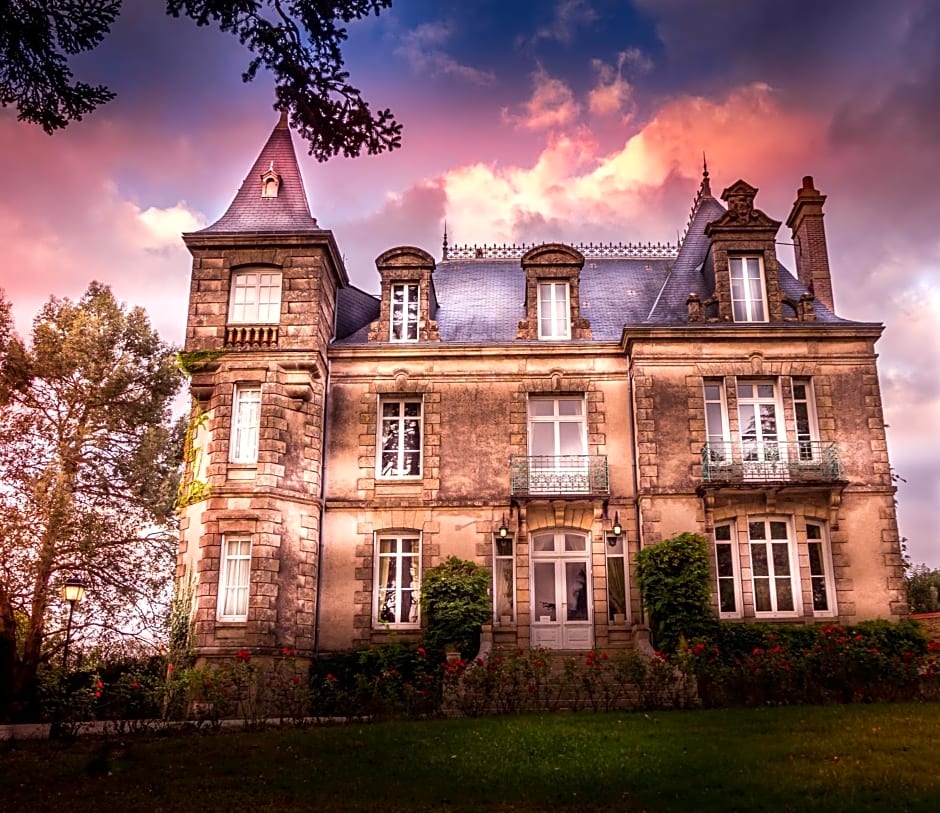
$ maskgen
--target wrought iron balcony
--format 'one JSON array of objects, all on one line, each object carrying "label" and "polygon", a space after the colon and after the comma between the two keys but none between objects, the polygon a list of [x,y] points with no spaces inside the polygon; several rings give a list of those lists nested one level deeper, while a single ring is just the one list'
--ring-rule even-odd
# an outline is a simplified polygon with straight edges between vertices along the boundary
[{"label": "wrought iron balcony", "polygon": [[523,456],[514,454],[510,459],[511,479],[511,495],[516,496],[543,495],[609,495],[609,475],[606,455]]},{"label": "wrought iron balcony", "polygon": [[794,443],[743,441],[735,442],[709,443],[702,447],[703,481],[707,483],[791,482],[830,482],[840,480],[842,472],[838,452],[834,442],[800,441]]}]

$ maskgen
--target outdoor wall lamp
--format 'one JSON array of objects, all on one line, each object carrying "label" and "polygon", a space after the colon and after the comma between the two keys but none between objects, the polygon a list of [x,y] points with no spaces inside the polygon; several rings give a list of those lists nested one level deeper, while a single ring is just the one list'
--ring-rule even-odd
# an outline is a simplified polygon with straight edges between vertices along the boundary
[{"label": "outdoor wall lamp", "polygon": [[507,523],[507,518],[504,512],[502,516],[501,524],[498,529],[498,536],[501,538],[507,538],[509,535],[509,529]]},{"label": "outdoor wall lamp", "polygon": [[623,529],[619,519],[619,511],[615,511],[615,515],[613,524],[612,529],[613,536],[619,537],[623,534]]},{"label": "outdoor wall lamp", "polygon": [[85,592],[85,584],[80,578],[73,576],[67,579],[62,588],[62,596],[69,604],[69,610],[66,635],[63,656],[63,671],[67,672],[69,646],[72,622],[75,605],[83,599]]}]

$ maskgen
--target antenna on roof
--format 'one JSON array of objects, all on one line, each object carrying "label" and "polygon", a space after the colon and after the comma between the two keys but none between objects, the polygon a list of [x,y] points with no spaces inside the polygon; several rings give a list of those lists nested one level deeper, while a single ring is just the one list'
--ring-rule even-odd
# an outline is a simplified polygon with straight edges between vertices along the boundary
[{"label": "antenna on roof", "polygon": [[442,248],[442,261],[447,261],[448,257],[449,249],[447,233],[447,223],[445,218],[444,223],[444,228]]}]

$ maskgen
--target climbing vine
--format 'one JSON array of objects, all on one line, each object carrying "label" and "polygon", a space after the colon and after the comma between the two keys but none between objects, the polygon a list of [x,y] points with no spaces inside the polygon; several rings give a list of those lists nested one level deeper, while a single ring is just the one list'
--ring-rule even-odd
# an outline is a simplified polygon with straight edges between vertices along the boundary
[{"label": "climbing vine", "polygon": [[210,493],[210,484],[198,477],[202,460],[203,448],[196,443],[200,428],[204,427],[208,421],[209,413],[195,404],[186,428],[184,439],[183,455],[186,471],[180,481],[175,507],[179,511],[197,502],[207,499]]}]

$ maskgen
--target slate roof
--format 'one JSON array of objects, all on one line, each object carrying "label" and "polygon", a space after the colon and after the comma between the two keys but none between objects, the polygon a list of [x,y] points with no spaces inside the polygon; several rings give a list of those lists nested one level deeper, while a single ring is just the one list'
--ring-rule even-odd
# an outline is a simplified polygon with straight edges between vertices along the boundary
[{"label": "slate roof", "polygon": [[[268,232],[303,232],[320,230],[315,219],[311,216],[287,120],[286,112],[282,112],[279,120],[228,209],[219,220],[201,231],[205,233]],[[277,196],[267,198],[261,197],[261,178],[271,167],[282,178]]]},{"label": "slate roof", "polygon": [[[336,337],[338,341],[347,337],[378,319],[380,312],[380,303],[376,297],[352,286],[338,289],[337,298]],[[366,328],[365,334],[369,333]]]},{"label": "slate roof", "polygon": [[[705,226],[725,212],[724,206],[706,191],[696,200],[688,230],[674,259],[644,258],[587,258],[580,274],[581,315],[589,320],[594,341],[619,341],[625,326],[687,325],[687,297],[694,291],[703,301],[711,296],[714,283],[710,238],[705,235]],[[525,318],[525,276],[518,259],[459,259],[439,262],[432,276],[438,304],[436,315],[442,342],[509,343],[516,341],[518,322]],[[358,331],[352,328],[356,318],[347,313],[345,325],[348,332],[336,336],[342,344],[367,342],[367,322],[360,322]],[[786,268],[779,266],[782,293],[797,301],[806,289]],[[817,301],[814,307],[818,323],[847,323]],[[723,328],[723,323],[707,322],[695,325]],[[366,314],[362,301],[357,299],[360,317]],[[372,296],[373,308],[377,318],[379,302]],[[359,297],[370,296],[357,290]]]}]

